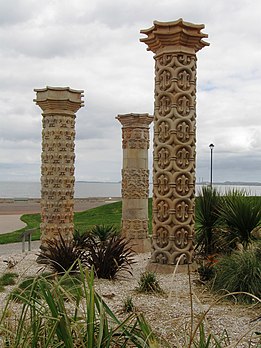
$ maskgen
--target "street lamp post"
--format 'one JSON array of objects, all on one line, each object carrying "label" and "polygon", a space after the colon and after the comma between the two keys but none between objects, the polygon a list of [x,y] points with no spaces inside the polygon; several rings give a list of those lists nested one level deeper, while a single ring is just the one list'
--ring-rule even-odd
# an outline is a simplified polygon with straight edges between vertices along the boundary
[{"label": "street lamp post", "polygon": [[210,150],[210,186],[212,190],[213,178],[213,154],[214,144],[211,143],[209,146]]}]

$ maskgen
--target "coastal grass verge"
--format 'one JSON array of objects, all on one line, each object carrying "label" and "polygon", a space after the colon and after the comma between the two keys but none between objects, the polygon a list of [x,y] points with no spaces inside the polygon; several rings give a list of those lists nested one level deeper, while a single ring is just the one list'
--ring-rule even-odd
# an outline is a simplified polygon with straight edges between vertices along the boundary
[{"label": "coastal grass verge", "polygon": [[[75,212],[74,216],[75,230],[81,233],[92,229],[96,225],[113,225],[120,230],[121,223],[122,211],[122,201],[112,203],[108,204],[80,212]],[[19,242],[21,241],[21,234],[28,229],[36,228],[36,232],[32,236],[32,240],[40,240],[40,226],[41,218],[40,214],[24,214],[21,218],[22,221],[26,223],[27,226],[21,229],[11,232],[0,235],[0,244],[5,244]],[[149,230],[151,233],[152,227],[151,221],[152,209],[152,200],[150,197],[149,202]]]}]

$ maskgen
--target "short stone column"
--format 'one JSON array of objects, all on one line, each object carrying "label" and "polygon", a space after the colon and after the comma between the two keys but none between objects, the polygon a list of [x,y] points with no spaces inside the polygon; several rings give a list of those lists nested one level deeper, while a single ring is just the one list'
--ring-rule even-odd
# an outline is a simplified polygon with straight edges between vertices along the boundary
[{"label": "short stone column", "polygon": [[148,156],[149,142],[149,126],[154,118],[148,114],[132,114],[119,115],[116,117],[122,125],[122,138],[123,158],[122,181],[122,235],[131,241],[133,248],[136,252],[145,252],[151,250],[151,244],[148,235],[148,208],[149,186]]},{"label": "short stone column", "polygon": [[75,151],[74,153],[75,129],[75,112],[84,105],[82,99],[84,91],[71,89],[68,87],[47,87],[42,89],[35,89],[36,95],[35,103],[43,110],[42,117],[43,115],[42,147],[41,186],[41,247],[45,246],[46,240],[56,239],[60,235],[65,239],[71,239],[74,232],[74,225],[73,221],[74,211],[74,184],[75,182],[74,171]]},{"label": "short stone column", "polygon": [[201,39],[208,36],[200,32],[205,26],[192,24],[179,20],[172,22],[162,22],[154,21],[154,26],[140,32],[148,36],[140,40],[148,45],[147,49],[155,53],[155,94],[154,117],[154,146],[153,169],[153,236],[152,263],[172,265],[177,263],[178,258],[182,255],[181,263],[191,263],[193,255],[193,245],[195,214],[195,153],[196,134],[195,130],[196,120],[196,52],[208,44]]}]

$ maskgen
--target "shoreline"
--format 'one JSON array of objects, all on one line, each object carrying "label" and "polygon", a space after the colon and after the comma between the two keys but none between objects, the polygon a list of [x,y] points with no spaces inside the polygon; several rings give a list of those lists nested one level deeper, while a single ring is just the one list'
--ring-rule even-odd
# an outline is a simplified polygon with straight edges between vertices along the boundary
[{"label": "shoreline", "polygon": [[[41,209],[41,204],[40,206],[41,198],[0,198],[0,215],[18,215],[29,214],[40,213]],[[123,198],[120,197],[89,197],[85,198],[75,198],[74,201],[75,202],[74,209],[75,212],[79,212],[98,207],[99,206],[119,201]]]}]

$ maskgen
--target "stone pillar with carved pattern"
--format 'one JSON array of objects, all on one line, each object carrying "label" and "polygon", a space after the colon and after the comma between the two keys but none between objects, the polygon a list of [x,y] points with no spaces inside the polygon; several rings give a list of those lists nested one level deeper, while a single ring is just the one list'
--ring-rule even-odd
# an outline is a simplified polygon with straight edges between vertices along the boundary
[{"label": "stone pillar with carved pattern", "polygon": [[75,114],[83,105],[82,96],[83,90],[74,90],[67,87],[47,87],[42,89],[35,89],[36,95],[35,103],[42,109],[42,122],[43,126],[42,133],[42,154],[41,177],[41,223],[40,227],[41,233],[41,247],[46,247],[46,240],[52,240],[61,236],[65,239],[71,239],[74,232],[74,225],[73,221],[74,211],[74,184],[75,180],[74,173],[74,168],[75,154],[74,150],[75,132]]},{"label": "stone pillar with carved pattern", "polygon": [[202,40],[208,36],[200,32],[205,26],[192,24],[181,19],[171,22],[162,22],[154,21],[154,25],[148,29],[140,31],[148,37],[139,40],[148,45],[147,49],[155,53],[155,93],[154,116],[154,140],[153,173],[153,239],[151,264],[159,268],[160,264],[167,265],[175,265],[179,259],[179,263],[191,263],[193,256],[193,247],[195,212],[195,181],[196,105],[196,52],[208,44]]},{"label": "stone pillar with carved pattern", "polygon": [[136,252],[146,252],[151,250],[151,243],[148,237],[148,208],[149,186],[148,154],[149,144],[149,126],[154,118],[148,114],[132,114],[119,115],[116,117],[122,125],[122,138],[123,158],[122,181],[122,235],[131,241],[133,248]]}]

